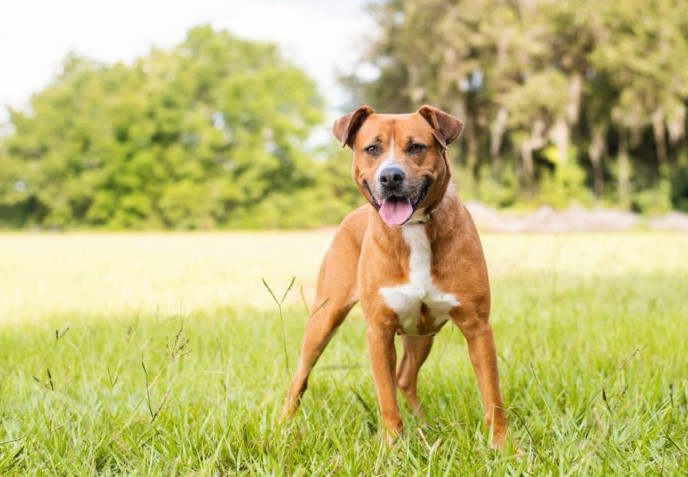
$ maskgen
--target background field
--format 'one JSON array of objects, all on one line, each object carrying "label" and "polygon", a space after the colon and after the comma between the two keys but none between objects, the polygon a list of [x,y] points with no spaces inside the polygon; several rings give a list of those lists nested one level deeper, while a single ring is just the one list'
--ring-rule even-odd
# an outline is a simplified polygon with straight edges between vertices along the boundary
[{"label": "background field", "polygon": [[[688,359],[684,350],[688,349],[688,249],[685,235],[652,233],[537,235],[487,235],[483,238],[493,283],[493,319],[514,443],[524,454],[490,452],[481,425],[479,400],[461,333],[449,326],[442,331],[421,377],[421,394],[431,422],[423,429],[406,413],[407,435],[392,449],[385,448],[378,437],[378,419],[363,339],[364,325],[357,308],[328,348],[313,377],[300,416],[290,425],[279,427],[275,419],[286,387],[285,344],[289,366],[293,368],[305,319],[299,288],[310,297],[320,258],[331,237],[331,230],[314,232],[274,233],[0,235],[0,460],[2,475],[121,473],[143,475],[286,474],[484,475],[488,473],[677,475],[688,471]],[[264,277],[277,290],[283,290],[294,275],[297,283],[288,296],[284,324],[259,280]]]},{"label": "background field", "polygon": [[[273,303],[260,281],[264,278],[277,289],[287,286],[292,276],[296,276],[296,290],[302,287],[310,302],[321,259],[330,242],[334,228],[311,232],[217,233],[112,233],[0,234],[0,320],[43,319],[47,314],[82,313],[160,313],[164,315],[227,307],[245,306],[264,307]],[[526,274],[533,273],[547,281],[550,291],[557,291],[557,280],[591,280],[615,277],[627,279],[637,275],[686,273],[688,269],[688,240],[685,234],[654,232],[650,233],[526,234],[483,234],[483,243],[492,279],[525,279]],[[287,297],[287,303],[301,305],[300,293],[296,291]]]}]

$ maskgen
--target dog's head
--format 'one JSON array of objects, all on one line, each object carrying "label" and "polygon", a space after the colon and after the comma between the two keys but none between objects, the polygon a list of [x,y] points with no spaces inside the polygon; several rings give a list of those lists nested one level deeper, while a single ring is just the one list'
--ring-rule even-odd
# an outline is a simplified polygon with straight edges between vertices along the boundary
[{"label": "dog's head", "polygon": [[364,105],[337,120],[333,127],[334,134],[343,145],[351,147],[354,153],[353,176],[361,192],[378,211],[384,222],[390,226],[400,226],[409,221],[415,211],[428,210],[436,205],[442,198],[449,184],[451,172],[445,154],[446,147],[460,135],[463,125],[458,119],[431,106],[422,106],[416,113],[404,114],[377,114],[370,106]]}]

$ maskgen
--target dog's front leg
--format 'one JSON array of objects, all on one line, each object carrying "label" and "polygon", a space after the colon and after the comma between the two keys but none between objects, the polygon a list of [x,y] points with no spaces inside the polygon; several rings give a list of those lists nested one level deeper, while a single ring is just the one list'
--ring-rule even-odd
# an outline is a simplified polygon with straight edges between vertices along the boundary
[{"label": "dog's front leg", "polygon": [[487,312],[480,313],[476,307],[466,302],[452,316],[454,322],[458,325],[467,341],[469,356],[477,378],[479,389],[481,393],[484,405],[484,420],[491,432],[491,445],[496,448],[504,447],[507,429],[507,422],[500,394],[496,350],[492,330],[488,322]]},{"label": "dog's front leg", "polygon": [[403,425],[397,402],[395,373],[396,363],[396,351],[394,345],[395,332],[394,328],[375,323],[369,323],[367,330],[367,340],[379,407],[385,429],[385,434],[388,442],[392,443],[402,431]]}]

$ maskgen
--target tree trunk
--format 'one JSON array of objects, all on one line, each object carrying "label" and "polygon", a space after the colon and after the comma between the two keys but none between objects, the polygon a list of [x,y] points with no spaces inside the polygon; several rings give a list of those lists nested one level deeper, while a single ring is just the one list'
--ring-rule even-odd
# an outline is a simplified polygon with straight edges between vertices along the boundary
[{"label": "tree trunk", "polygon": [[628,141],[627,134],[622,131],[619,138],[618,165],[617,178],[619,202],[622,207],[626,209],[630,208],[630,192],[631,165],[628,153]]},{"label": "tree trunk", "polygon": [[680,141],[682,140],[685,134],[685,125],[686,107],[682,105],[675,110],[675,114],[669,116],[667,123],[667,129],[670,143],[673,147]]},{"label": "tree trunk", "polygon": [[525,140],[521,145],[521,154],[523,166],[523,181],[528,196],[532,197],[534,190],[533,183],[534,185],[534,174],[533,151],[530,140]]},{"label": "tree trunk", "polygon": [[657,110],[652,115],[652,125],[656,147],[657,159],[657,177],[661,175],[661,170],[666,163],[667,156],[666,132],[665,127],[664,116],[661,110]]},{"label": "tree trunk", "polygon": [[564,114],[558,118],[554,126],[551,131],[551,136],[556,148],[560,161],[567,161],[569,157],[570,140],[572,127],[577,123],[580,109],[580,104],[583,82],[582,74],[578,73],[574,73],[569,84],[567,103],[564,110]]},{"label": "tree trunk", "polygon": [[568,154],[570,134],[570,127],[564,118],[559,118],[552,129],[551,136],[557,150],[559,160],[563,162],[568,160]]},{"label": "tree trunk", "polygon": [[500,154],[503,138],[507,128],[508,112],[506,108],[502,107],[501,106],[495,118],[490,127],[490,153],[493,178],[497,178],[499,171]]},{"label": "tree trunk", "polygon": [[578,72],[573,72],[569,86],[569,98],[565,109],[566,121],[570,127],[577,123],[579,114],[584,81],[582,73]]},{"label": "tree trunk", "polygon": [[605,139],[606,133],[606,126],[594,126],[592,130],[592,137],[588,152],[592,164],[593,174],[593,182],[594,192],[597,198],[601,198],[604,192],[604,172],[603,157],[605,153],[606,145]]},{"label": "tree trunk", "polygon": [[466,153],[467,159],[467,167],[471,174],[473,179],[475,179],[477,175],[478,149],[478,141],[476,128],[471,121],[466,126],[466,137],[467,149]]},{"label": "tree trunk", "polygon": [[530,137],[524,140],[520,147],[523,166],[523,175],[524,183],[528,195],[532,197],[535,191],[535,176],[533,152],[544,145],[545,122],[540,119],[536,119],[531,130]]}]

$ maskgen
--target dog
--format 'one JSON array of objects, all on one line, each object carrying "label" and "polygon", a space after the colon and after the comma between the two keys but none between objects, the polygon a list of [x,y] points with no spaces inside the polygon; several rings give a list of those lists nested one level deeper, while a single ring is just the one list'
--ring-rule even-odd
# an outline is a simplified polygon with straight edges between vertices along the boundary
[{"label": "dog", "polygon": [[[348,214],[339,226],[321,265],[312,313],[306,328],[298,366],[290,386],[281,416],[286,420],[294,415],[307,385],[309,374],[334,333],[354,305],[360,301],[366,322],[366,335],[378,403],[387,439],[393,442],[404,429],[397,402],[397,387],[405,397],[411,411],[421,419],[423,412],[417,394],[418,374],[432,347],[434,336],[449,320],[458,326],[467,341],[469,357],[475,372],[484,407],[484,421],[491,433],[491,446],[502,447],[506,439],[507,423],[500,394],[496,353],[492,329],[489,324],[490,294],[487,270],[478,233],[469,213],[458,198],[451,180],[451,168],[446,155],[446,148],[459,137],[464,124],[453,116],[427,104],[411,114],[377,114],[369,105],[364,105],[334,122],[333,133],[340,142],[353,150],[353,179],[368,203]],[[394,341],[397,334],[402,337],[405,352],[397,368]]]}]

